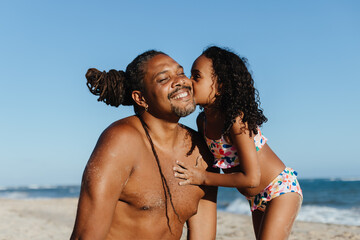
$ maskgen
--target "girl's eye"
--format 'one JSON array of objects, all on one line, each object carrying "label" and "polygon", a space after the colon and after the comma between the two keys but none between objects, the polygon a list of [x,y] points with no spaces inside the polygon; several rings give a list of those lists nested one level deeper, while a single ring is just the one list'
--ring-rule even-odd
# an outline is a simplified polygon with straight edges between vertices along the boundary
[{"label": "girl's eye", "polygon": [[198,74],[193,74],[191,77],[191,79],[197,82],[200,77]]}]

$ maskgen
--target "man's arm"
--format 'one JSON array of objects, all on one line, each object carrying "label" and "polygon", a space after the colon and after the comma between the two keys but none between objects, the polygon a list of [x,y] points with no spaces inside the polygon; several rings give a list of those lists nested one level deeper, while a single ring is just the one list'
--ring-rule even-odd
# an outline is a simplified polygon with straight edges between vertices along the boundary
[{"label": "man's arm", "polygon": [[200,201],[198,207],[197,213],[188,220],[187,223],[188,228],[187,239],[192,240],[211,240],[216,239],[217,212],[216,211],[217,187],[204,187],[205,191],[205,195]]},{"label": "man's arm", "polygon": [[99,140],[92,154],[84,171],[76,219],[72,235],[70,240],[85,239],[105,239],[110,228],[115,208],[118,200],[133,167],[130,155],[130,149],[122,146],[127,146],[130,137],[128,136],[126,127],[118,126],[114,126],[104,131]]}]

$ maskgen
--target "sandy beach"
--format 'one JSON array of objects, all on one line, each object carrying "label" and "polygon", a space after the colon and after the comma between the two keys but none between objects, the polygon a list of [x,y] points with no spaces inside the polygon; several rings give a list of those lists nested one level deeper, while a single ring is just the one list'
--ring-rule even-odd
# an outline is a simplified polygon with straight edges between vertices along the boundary
[{"label": "sandy beach", "polygon": [[[0,240],[28,240],[69,239],[74,222],[77,204],[77,199],[73,198],[67,198],[63,199],[30,199],[24,200],[4,199],[0,199]],[[306,222],[296,221],[291,235],[289,239],[296,240],[305,239],[309,240],[336,239],[360,239],[360,226],[352,226]],[[250,216],[222,212],[218,212],[218,219],[217,239],[227,239],[231,240],[238,239],[254,239]],[[186,239],[185,233],[181,239]]]}]

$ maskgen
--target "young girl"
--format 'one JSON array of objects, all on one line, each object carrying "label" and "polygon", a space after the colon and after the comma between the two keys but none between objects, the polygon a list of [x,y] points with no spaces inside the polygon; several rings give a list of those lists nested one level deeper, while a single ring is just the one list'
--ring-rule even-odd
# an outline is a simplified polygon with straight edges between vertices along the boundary
[{"label": "young girl", "polygon": [[175,177],[185,180],[178,184],[183,185],[191,184],[196,185],[205,185],[229,187],[235,187],[248,199],[252,213],[254,231],[257,239],[287,239],[290,234],[292,226],[302,202],[302,192],[297,179],[297,173],[282,162],[266,143],[267,139],[262,134],[259,128],[267,120],[259,106],[258,92],[254,87],[254,81],[246,66],[246,59],[242,58],[228,50],[214,46],[205,50],[196,60],[193,64],[191,72],[194,88],[194,94],[196,101],[204,110],[197,118],[198,129],[204,136],[208,146],[214,157],[214,167],[222,168],[224,174],[214,173],[203,171],[196,166],[187,166],[181,162],[174,168]]}]

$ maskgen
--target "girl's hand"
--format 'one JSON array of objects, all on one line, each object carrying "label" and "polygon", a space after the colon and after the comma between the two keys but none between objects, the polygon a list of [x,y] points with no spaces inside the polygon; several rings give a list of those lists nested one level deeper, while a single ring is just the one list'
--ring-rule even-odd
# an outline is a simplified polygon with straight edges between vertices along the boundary
[{"label": "girl's hand", "polygon": [[186,181],[183,181],[179,182],[179,185],[203,185],[205,182],[205,175],[206,171],[207,170],[200,168],[197,163],[195,166],[185,166],[185,164],[179,161],[176,162],[178,166],[175,166],[173,169],[175,173],[174,174],[175,177]]}]

